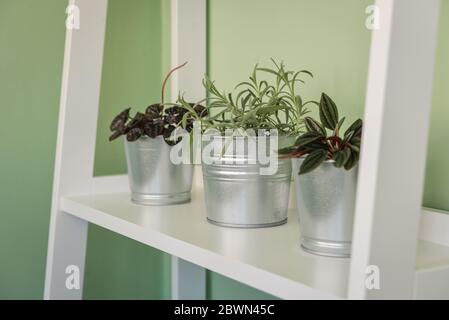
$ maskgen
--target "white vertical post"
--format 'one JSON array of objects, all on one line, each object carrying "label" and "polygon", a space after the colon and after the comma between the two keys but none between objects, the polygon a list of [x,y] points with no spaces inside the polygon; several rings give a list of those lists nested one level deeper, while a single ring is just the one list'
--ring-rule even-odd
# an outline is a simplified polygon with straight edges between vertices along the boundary
[{"label": "white vertical post", "polygon": [[[365,116],[365,123],[360,165],[351,268],[348,291],[348,297],[356,299],[392,299],[397,298],[408,299],[413,297],[416,250],[423,187],[429,117],[431,99],[439,7],[439,0],[376,0],[380,15],[380,29],[373,31],[372,38]],[[368,265],[377,265],[380,271],[380,289],[367,287],[365,282],[370,280],[365,273]]]},{"label": "white vertical post", "polygon": [[178,92],[185,93],[185,97],[190,101],[195,102],[205,98],[205,90],[202,85],[202,80],[206,72],[207,59],[206,28],[207,17],[206,6],[206,0],[171,0],[171,62],[173,66],[188,62],[187,66],[173,74],[171,84],[171,90],[172,100],[175,102],[178,96]]},{"label": "white vertical post", "polygon": [[[49,299],[81,299],[84,270],[85,253],[87,236],[87,222],[66,214],[59,209],[59,199],[63,196],[79,193],[84,193],[92,187],[97,121],[99,102],[102,64],[107,8],[107,0],[72,0],[68,3],[80,10],[72,11],[75,15],[79,12],[80,24],[78,29],[68,29],[66,33],[65,51],[60,106],[59,122],[53,187],[53,191],[44,298]],[[80,286],[76,286],[79,278]],[[66,281],[70,275],[68,282],[66,287]]]},{"label": "white vertical post", "polygon": [[[176,101],[179,92],[185,94],[185,98],[193,102],[197,102],[205,97],[205,90],[202,86],[202,79],[206,72],[207,57],[206,36],[206,21],[207,17],[206,6],[206,0],[171,0],[171,62],[172,66],[179,65],[187,61],[187,66],[175,73],[172,78],[171,83],[171,93],[172,101]],[[206,299],[206,270],[176,257],[172,257],[172,299]]]},{"label": "white vertical post", "polygon": [[172,284],[171,289],[172,289],[171,298],[174,300],[202,300],[206,299],[206,269],[182,259],[172,256],[172,275],[171,280]]}]

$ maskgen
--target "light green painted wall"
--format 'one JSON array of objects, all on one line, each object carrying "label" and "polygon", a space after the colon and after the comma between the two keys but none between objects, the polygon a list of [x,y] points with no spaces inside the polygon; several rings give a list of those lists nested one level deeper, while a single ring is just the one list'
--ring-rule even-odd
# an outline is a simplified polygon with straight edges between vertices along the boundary
[{"label": "light green painted wall", "polygon": [[[59,100],[64,40],[65,0],[0,0],[0,108],[5,119],[0,129],[0,175],[2,183],[0,190],[0,299],[38,299],[42,297]],[[243,0],[209,0],[209,72],[219,85],[227,89],[246,76],[255,62],[268,63],[270,57],[282,59],[293,68],[308,68],[316,75],[304,88],[305,98],[317,98],[321,90],[331,94],[350,120],[363,114],[370,33],[364,27],[364,8],[372,1],[364,0]],[[168,66],[169,44],[167,38],[169,5],[167,0],[110,0],[103,76],[95,174],[100,175],[125,172],[122,142],[107,143],[107,125],[112,115],[125,106],[142,108],[158,97],[160,78]],[[96,227],[90,227],[87,259],[85,299],[130,298],[156,299],[169,297],[169,260],[167,255]],[[449,172],[446,168],[449,158],[446,140],[449,134],[446,122],[449,117],[447,84],[449,80],[449,38],[449,2],[443,0],[442,19],[436,71],[436,78],[424,205],[449,210]],[[246,298],[273,298],[268,295],[213,273],[208,273],[208,297],[212,299]]]},{"label": "light green painted wall", "polygon": [[306,69],[312,71],[315,77],[307,81],[302,93],[305,99],[318,99],[322,91],[326,91],[337,103],[343,112],[350,115],[348,124],[352,118],[362,116],[365,94],[370,33],[365,27],[365,7],[373,2],[366,0],[341,0],[337,1],[321,0],[288,0],[276,1],[244,0],[209,0],[209,73],[219,86],[229,91],[240,80],[248,77],[255,63],[270,65],[270,57],[278,61],[283,60],[289,68],[297,70]]},{"label": "light green painted wall", "polygon": [[[315,78],[306,82],[302,94],[305,99],[319,99],[320,93],[325,91],[334,98],[342,112],[348,114],[348,123],[363,115],[370,37],[370,33],[365,27],[365,7],[373,2],[366,0],[341,0],[337,1],[323,0],[284,0],[280,1],[258,0],[209,0],[208,17],[209,32],[208,37],[208,73],[221,89],[229,91],[239,82],[247,79],[255,63],[270,64],[270,58],[284,61],[288,67],[297,70],[306,69],[314,72]],[[248,297],[270,298],[272,297],[247,287],[243,289],[237,282],[224,282],[221,276],[209,274],[211,284],[209,292],[210,298],[228,298],[239,292]]]},{"label": "light green painted wall", "polygon": [[[65,30],[65,8],[68,2],[59,0],[0,0],[0,105],[4,121],[0,129],[0,175],[2,183],[0,190],[0,299],[42,299],[54,160]],[[157,95],[161,73],[161,6],[159,0],[110,0],[101,100],[99,142],[107,138],[107,123],[114,112],[126,105],[143,107]],[[90,225],[86,265],[85,298],[133,298],[156,299],[169,298],[168,257],[162,253]],[[98,143],[96,174],[104,174],[124,171],[122,146],[118,142],[114,144]]]},{"label": "light green painted wall", "polygon": [[57,122],[64,43],[64,4],[59,0],[0,0],[0,106],[2,122],[0,128],[0,299],[38,299],[42,297],[45,266],[47,241]]},{"label": "light green painted wall", "polygon": [[[162,52],[161,15],[161,0],[134,0],[109,0],[107,30],[105,41],[105,51],[100,102],[100,109],[97,136],[97,146],[95,166],[95,175],[104,175],[126,173],[126,167],[122,139],[117,140],[113,144],[107,141],[110,134],[109,127],[110,120],[120,111],[128,107],[140,110],[159,99],[160,80],[162,76],[161,59]],[[162,252],[148,247],[93,225],[89,225],[89,231],[86,270],[86,287],[84,297],[88,299],[169,299],[169,256]]]},{"label": "light green painted wall", "polygon": [[449,127],[449,32],[449,0],[442,0],[441,11],[435,73],[433,104],[431,116],[427,163],[426,179],[423,205],[444,210],[449,210]]}]

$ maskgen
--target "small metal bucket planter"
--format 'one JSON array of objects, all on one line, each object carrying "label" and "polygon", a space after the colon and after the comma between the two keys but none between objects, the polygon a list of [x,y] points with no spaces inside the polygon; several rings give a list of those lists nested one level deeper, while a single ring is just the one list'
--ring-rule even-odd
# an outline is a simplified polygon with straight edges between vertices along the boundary
[{"label": "small metal bucket planter", "polygon": [[[291,176],[291,160],[279,160],[275,174],[261,175],[261,169],[269,167],[261,164],[249,154],[247,147],[248,137],[234,137],[233,146],[229,148],[223,153],[218,152],[204,153],[204,147],[208,144],[203,142],[203,162],[202,166],[207,217],[208,221],[217,225],[230,227],[253,228],[277,226],[287,222],[288,205]],[[222,146],[226,144],[224,137],[214,136],[211,143],[217,143]]]},{"label": "small metal bucket planter", "polygon": [[193,173],[194,168],[192,164],[173,164],[170,160],[170,151],[172,147],[165,142],[162,136],[151,138],[144,136],[134,142],[129,142],[125,140],[125,147],[131,193],[131,199],[134,203],[144,205],[166,205],[190,202]]},{"label": "small metal bucket planter", "polygon": [[315,254],[337,257],[350,257],[351,251],[352,236],[358,166],[348,171],[334,167],[333,161],[327,161],[311,172],[298,176],[299,168],[304,158],[298,159],[292,159],[295,182],[297,207],[299,215],[300,238],[302,249]]}]

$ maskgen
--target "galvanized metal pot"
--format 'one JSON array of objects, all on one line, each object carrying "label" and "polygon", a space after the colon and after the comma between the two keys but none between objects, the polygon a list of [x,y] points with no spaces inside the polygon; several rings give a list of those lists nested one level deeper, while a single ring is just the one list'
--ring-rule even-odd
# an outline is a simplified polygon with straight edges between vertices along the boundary
[{"label": "galvanized metal pot", "polygon": [[[291,176],[291,162],[286,160],[279,160],[276,173],[271,175],[261,175],[261,170],[264,166],[259,163],[255,163],[249,154],[241,148],[246,142],[244,137],[235,137],[233,149],[222,154],[216,154],[212,153],[208,155],[203,154],[203,162],[202,166],[207,217],[208,221],[214,224],[231,227],[252,228],[276,226],[286,223],[287,219],[288,205]],[[215,161],[215,163],[207,164],[204,160]],[[224,137],[215,137],[216,141]]]},{"label": "galvanized metal pot", "polygon": [[321,255],[339,257],[349,257],[351,253],[351,248],[357,178],[358,169],[356,167],[348,171],[344,169],[334,167],[333,161],[327,161],[315,170],[303,175],[298,175],[300,165],[304,159],[292,159],[295,181],[297,208],[299,215],[300,237],[301,245],[306,251]]},{"label": "galvanized metal pot", "polygon": [[131,193],[131,200],[135,203],[145,205],[165,205],[183,203],[190,201],[193,172],[194,169],[192,164],[183,164],[175,165],[170,160],[170,151],[172,147],[166,144],[163,137],[159,136],[155,138],[143,137],[134,142],[129,142],[125,140],[125,147]]}]

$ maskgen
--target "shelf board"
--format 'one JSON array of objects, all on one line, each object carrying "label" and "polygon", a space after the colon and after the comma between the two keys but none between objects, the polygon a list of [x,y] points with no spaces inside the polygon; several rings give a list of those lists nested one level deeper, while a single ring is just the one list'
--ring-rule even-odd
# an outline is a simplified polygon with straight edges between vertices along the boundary
[{"label": "shelf board", "polygon": [[[279,227],[256,229],[237,229],[220,227],[207,223],[203,195],[200,189],[194,189],[191,202],[187,204],[168,206],[141,206],[131,203],[129,193],[115,193],[99,194],[62,198],[61,203],[62,211],[193,263],[283,299],[333,299],[344,298],[346,293],[350,259],[321,257],[304,252],[299,245],[299,229],[295,209],[290,210],[287,224]],[[417,271],[449,266],[449,247],[421,241],[418,250]]]}]

